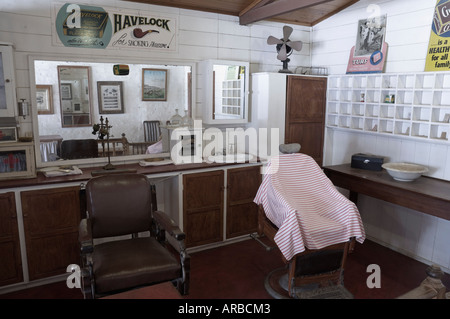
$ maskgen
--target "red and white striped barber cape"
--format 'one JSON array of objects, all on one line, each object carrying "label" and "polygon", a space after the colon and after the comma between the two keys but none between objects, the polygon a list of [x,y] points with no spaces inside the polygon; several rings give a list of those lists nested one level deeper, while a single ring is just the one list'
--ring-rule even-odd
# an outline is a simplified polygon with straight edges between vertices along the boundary
[{"label": "red and white striped barber cape", "polygon": [[283,154],[272,158],[267,166],[263,180],[253,202],[263,206],[267,218],[279,228],[274,239],[285,258],[289,260],[295,255],[304,251],[305,246],[309,249],[320,249],[330,245],[348,241],[352,237],[356,237],[357,242],[362,243],[365,239],[365,233],[362,221],[356,205],[339,192],[317,164],[310,156],[299,153],[293,154]]}]

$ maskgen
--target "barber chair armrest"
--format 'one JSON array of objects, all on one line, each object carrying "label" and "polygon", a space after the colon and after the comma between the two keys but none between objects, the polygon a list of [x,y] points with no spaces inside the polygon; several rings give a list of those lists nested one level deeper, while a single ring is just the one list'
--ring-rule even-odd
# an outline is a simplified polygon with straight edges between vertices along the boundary
[{"label": "barber chair armrest", "polygon": [[184,232],[182,232],[178,225],[176,225],[174,221],[166,214],[160,211],[154,211],[153,213],[153,217],[155,221],[159,226],[161,230],[164,230],[168,232],[168,234],[175,238],[176,240],[180,241],[184,240],[186,236]]},{"label": "barber chair armrest", "polygon": [[92,253],[93,249],[93,242],[91,229],[91,220],[89,219],[82,219],[79,225],[79,240],[81,252],[82,255]]}]

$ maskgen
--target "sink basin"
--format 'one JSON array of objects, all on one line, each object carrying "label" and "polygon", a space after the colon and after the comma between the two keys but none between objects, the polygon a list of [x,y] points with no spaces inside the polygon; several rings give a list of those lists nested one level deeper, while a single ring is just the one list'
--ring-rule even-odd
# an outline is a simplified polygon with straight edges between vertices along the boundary
[{"label": "sink basin", "polygon": [[247,161],[251,161],[254,158],[253,155],[243,153],[239,153],[237,154],[217,155],[212,155],[207,158],[208,162],[225,163],[242,163]]}]

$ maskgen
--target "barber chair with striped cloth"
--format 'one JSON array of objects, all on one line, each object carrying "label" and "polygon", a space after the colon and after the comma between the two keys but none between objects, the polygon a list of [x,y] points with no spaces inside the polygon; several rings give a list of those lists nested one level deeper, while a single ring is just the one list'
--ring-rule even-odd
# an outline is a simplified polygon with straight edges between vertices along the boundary
[{"label": "barber chair with striped cloth", "polygon": [[[267,166],[263,181],[253,202],[259,205],[258,234],[266,236],[275,243],[288,267],[287,274],[285,269],[280,269],[271,273],[266,280],[266,288],[271,295],[277,298],[289,297],[294,298],[352,298],[351,294],[343,287],[343,273],[347,254],[353,238],[361,244],[365,238],[365,231],[356,205],[341,194],[337,190],[318,165],[310,156],[299,153],[290,153],[273,157]],[[288,295],[280,292],[278,285],[283,286],[282,280],[288,283],[284,285]]]}]

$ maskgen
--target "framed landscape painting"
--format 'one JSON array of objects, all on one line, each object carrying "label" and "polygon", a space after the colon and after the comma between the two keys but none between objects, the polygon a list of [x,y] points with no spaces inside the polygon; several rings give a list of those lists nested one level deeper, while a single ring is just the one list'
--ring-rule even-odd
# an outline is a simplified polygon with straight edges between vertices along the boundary
[{"label": "framed landscape painting", "polygon": [[143,69],[142,78],[142,101],[167,101],[167,70],[163,69]]}]

